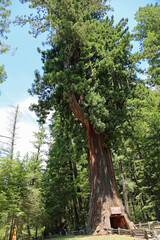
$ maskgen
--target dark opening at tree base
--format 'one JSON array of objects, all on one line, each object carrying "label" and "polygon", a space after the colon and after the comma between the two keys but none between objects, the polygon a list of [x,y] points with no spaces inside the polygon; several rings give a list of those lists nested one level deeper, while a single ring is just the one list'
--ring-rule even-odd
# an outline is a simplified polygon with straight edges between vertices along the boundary
[{"label": "dark opening at tree base", "polygon": [[111,216],[110,219],[111,224],[111,228],[118,229],[118,228],[129,229],[129,227],[126,221],[124,216],[121,216],[117,215],[115,216]]}]

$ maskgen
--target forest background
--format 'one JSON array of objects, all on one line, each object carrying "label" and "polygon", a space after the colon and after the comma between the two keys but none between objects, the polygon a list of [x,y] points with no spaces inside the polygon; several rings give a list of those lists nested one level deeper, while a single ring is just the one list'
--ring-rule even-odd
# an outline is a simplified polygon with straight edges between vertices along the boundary
[{"label": "forest background", "polygon": [[[85,228],[87,224],[90,191],[89,186],[87,162],[88,154],[88,149],[83,131],[78,122],[72,119],[72,127],[68,122],[60,118],[56,111],[52,114],[49,125],[50,131],[50,136],[46,136],[44,126],[40,125],[38,132],[34,134],[35,139],[33,143],[35,151],[31,155],[27,155],[23,158],[16,154],[14,148],[16,141],[19,113],[18,107],[14,107],[11,118],[10,131],[4,136],[8,138],[6,149],[3,149],[3,153],[0,161],[0,220],[1,224],[0,235],[5,239],[11,238],[15,221],[18,226],[18,236],[34,236],[41,235],[44,231],[47,235],[49,232],[56,233],[65,228],[69,231],[78,228]],[[129,110],[126,120],[121,127],[121,131],[116,137],[116,141],[112,143],[112,152],[116,177],[120,193],[129,215],[134,222],[154,220],[160,220],[160,215],[159,211],[160,203],[159,190],[160,186],[159,177],[160,168],[159,159],[159,140],[160,116],[159,108],[160,104],[159,87],[159,36],[160,32],[159,25],[160,8],[157,2],[154,8],[153,5],[140,9],[137,17],[136,40],[141,41],[141,48],[138,56],[140,62],[145,60],[148,64],[145,72],[140,71],[137,84],[133,98],[128,99],[127,105]],[[1,43],[1,52],[3,53],[8,50],[7,46]],[[49,151],[46,155],[42,149],[43,145],[48,145]],[[1,38],[7,29],[6,21],[4,28],[2,26]],[[5,74],[3,69],[1,69],[1,79],[5,81]],[[9,152],[4,156],[4,150]],[[44,154],[46,164],[44,167]]]}]

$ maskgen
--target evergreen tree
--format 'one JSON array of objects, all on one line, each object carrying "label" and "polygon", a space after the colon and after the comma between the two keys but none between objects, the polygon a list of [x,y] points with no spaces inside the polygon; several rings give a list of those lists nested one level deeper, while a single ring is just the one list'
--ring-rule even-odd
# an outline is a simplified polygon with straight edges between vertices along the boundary
[{"label": "evergreen tree", "polygon": [[160,27],[159,23],[160,17],[160,4],[158,3],[153,4],[149,4],[145,7],[139,8],[139,11],[136,13],[135,18],[137,21],[137,25],[135,29],[136,40],[140,41],[141,45],[141,53],[139,57],[144,60],[145,60],[149,63],[149,67],[146,72],[147,72],[148,76],[148,83],[152,83],[153,85],[158,84],[160,83],[160,61],[159,57],[160,49],[160,42],[159,38],[160,32]]},{"label": "evergreen tree", "polygon": [[46,171],[44,175],[44,191],[46,211],[46,232],[58,233],[64,229],[68,231],[85,226],[87,222],[87,215],[89,199],[89,186],[87,170],[86,149],[86,144],[84,138],[84,134],[78,123],[77,127],[77,121],[71,126],[65,121],[59,117],[56,112],[54,115],[54,120],[51,126],[51,134],[53,138],[53,142],[50,147],[49,159],[47,162],[47,167]]},{"label": "evergreen tree", "polygon": [[[92,1],[88,2],[71,0],[65,1],[55,1],[32,2],[30,6],[45,10],[46,8],[47,14],[44,18],[51,27],[51,37],[52,49],[42,53],[42,60],[44,64],[44,75],[42,78],[36,71],[36,78],[30,93],[39,95],[39,104],[33,108],[37,113],[41,121],[53,108],[57,111],[66,113],[65,118],[69,115],[73,114],[79,120],[83,127],[87,136],[89,148],[89,176],[91,189],[90,208],[89,212],[88,231],[97,233],[102,232],[111,227],[110,217],[111,215],[111,207],[120,207],[121,209],[124,221],[120,221],[119,226],[124,225],[129,228],[133,225],[126,214],[122,203],[120,199],[114,175],[111,153],[111,144],[113,140],[119,132],[120,127],[126,116],[126,101],[136,81],[134,62],[130,53],[132,48],[130,44],[131,37],[126,26],[126,20],[122,19],[115,27],[113,18],[103,19],[105,12],[106,6],[103,1]],[[33,20],[34,28],[36,25]]]},{"label": "evergreen tree", "polygon": [[20,224],[21,219],[24,213],[23,208],[25,200],[26,202],[27,186],[26,175],[26,171],[22,162],[21,162],[17,159],[16,161],[9,157],[8,158],[0,159],[0,191],[1,199],[0,204],[1,208],[0,215],[1,227],[2,235],[2,239],[6,240],[7,239],[12,239],[13,232],[14,226]]},{"label": "evergreen tree", "polygon": [[27,161],[26,168],[28,173],[27,177],[28,181],[28,187],[29,191],[28,196],[28,202],[25,211],[26,216],[25,221],[27,224],[27,234],[29,237],[34,236],[37,238],[40,234],[41,235],[44,229],[44,207],[42,193],[43,193],[42,188],[42,182],[44,163],[43,155],[42,150],[43,146],[46,142],[46,138],[45,129],[42,127],[40,127],[38,132],[34,132],[35,140],[33,141],[33,145],[35,149],[35,152],[29,157]]},{"label": "evergreen tree", "polygon": [[12,155],[2,159],[0,159],[0,218],[0,238],[4,240],[12,239],[14,227],[17,226],[17,238],[27,236],[31,237],[32,236],[38,237],[39,235],[41,236],[44,229],[44,206],[42,196],[42,162],[40,145],[42,145],[42,136],[44,133],[41,129],[41,133],[37,134],[38,137],[41,136],[41,138],[37,139],[36,138],[35,147],[37,147],[37,152],[32,154],[30,158],[26,156],[23,160],[20,160],[19,156],[15,157]]},{"label": "evergreen tree", "polygon": [[[129,199],[130,209],[132,219],[135,219],[136,222],[143,221],[151,221],[159,218],[159,189],[159,179],[158,175],[159,169],[159,144],[158,146],[159,138],[157,134],[159,126],[159,107],[158,109],[160,97],[158,88],[153,90],[141,84],[136,87],[137,88],[134,94],[134,98],[128,101],[128,119],[124,124],[123,133],[117,142],[117,145],[113,147],[116,149],[114,156],[114,162],[116,171],[116,175],[118,179],[120,178],[119,173],[119,167],[118,165],[121,160],[122,167],[124,172],[124,181],[127,188],[127,195]],[[155,124],[153,128],[153,123]],[[122,188],[120,187],[120,188],[122,192]]]},{"label": "evergreen tree", "polygon": [[[9,46],[5,44],[2,40],[2,39],[6,39],[7,38],[6,36],[7,31],[8,33],[9,27],[9,22],[10,24],[9,18],[10,14],[10,10],[7,9],[7,8],[11,3],[11,1],[9,0],[0,0],[0,54],[2,54],[8,50],[9,48]],[[4,71],[4,67],[2,64],[0,67],[0,83],[2,83],[6,78],[6,72]]]}]

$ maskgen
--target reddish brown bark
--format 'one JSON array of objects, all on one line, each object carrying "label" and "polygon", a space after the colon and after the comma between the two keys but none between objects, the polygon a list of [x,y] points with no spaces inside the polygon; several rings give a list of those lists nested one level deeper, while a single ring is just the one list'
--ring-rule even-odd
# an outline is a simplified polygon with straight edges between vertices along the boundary
[{"label": "reddish brown bark", "polygon": [[[119,196],[117,185],[115,179],[112,160],[111,153],[109,148],[104,148],[104,139],[102,133],[98,134],[95,131],[93,127],[85,118],[82,110],[77,102],[75,97],[73,93],[70,96],[71,100],[70,104],[70,108],[74,114],[82,123],[86,131],[89,147],[89,160],[88,164],[89,168],[90,190],[91,191],[90,200],[90,206],[88,222],[88,233],[106,233],[106,229],[111,229],[111,227],[121,227],[132,228],[134,224],[129,220],[128,216],[125,211],[124,207],[121,200]],[[117,215],[113,216],[111,213],[111,207],[120,207],[122,213],[118,217]]]},{"label": "reddish brown bark", "polygon": [[[125,211],[124,207],[120,198],[114,174],[114,172],[111,153],[109,148],[105,149],[104,146],[104,141],[103,134],[96,134],[92,126],[90,126],[87,134],[89,146],[90,155],[89,166],[89,171],[91,191],[90,206],[88,226],[88,231],[92,233],[101,233],[106,232],[107,229],[111,229],[111,227],[122,227],[131,228],[133,224],[132,224],[127,215]],[[120,207],[122,213],[118,216],[119,215],[111,215],[111,207]],[[118,223],[111,225],[111,217],[113,223],[118,221]]]},{"label": "reddish brown bark", "polygon": [[14,228],[12,240],[16,240],[17,227],[16,225]]}]

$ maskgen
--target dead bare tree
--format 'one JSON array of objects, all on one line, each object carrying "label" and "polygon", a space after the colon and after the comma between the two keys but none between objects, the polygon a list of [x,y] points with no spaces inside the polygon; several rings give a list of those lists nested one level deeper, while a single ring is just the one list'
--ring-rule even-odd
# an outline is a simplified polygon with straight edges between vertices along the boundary
[{"label": "dead bare tree", "polygon": [[8,136],[2,135],[0,135],[0,141],[1,145],[0,150],[1,154],[6,155],[10,155],[12,159],[13,158],[14,150],[16,144],[17,136],[17,132],[18,126],[17,126],[20,120],[20,115],[19,105],[14,106],[16,107],[10,106],[14,109],[10,112],[9,117]]}]

